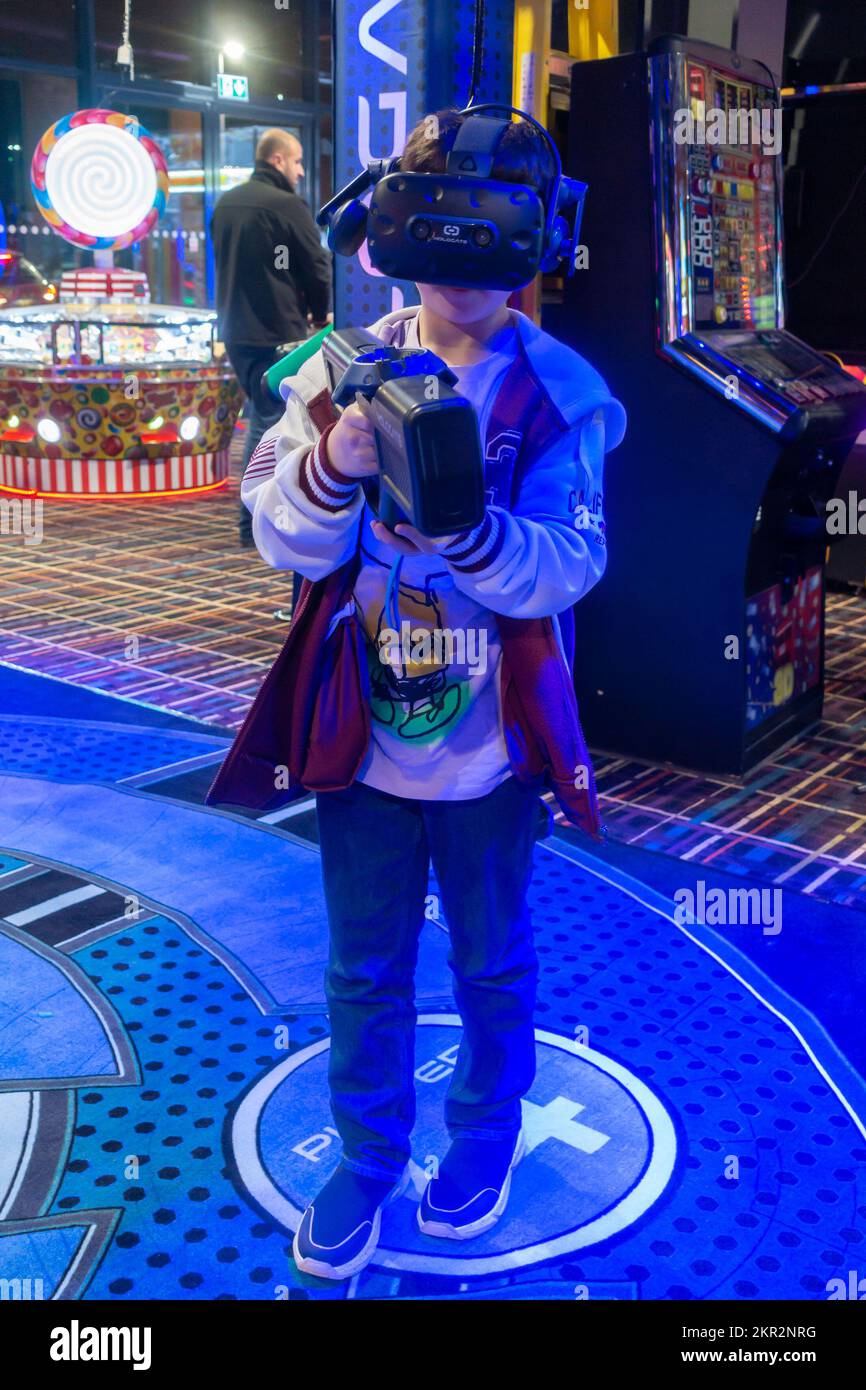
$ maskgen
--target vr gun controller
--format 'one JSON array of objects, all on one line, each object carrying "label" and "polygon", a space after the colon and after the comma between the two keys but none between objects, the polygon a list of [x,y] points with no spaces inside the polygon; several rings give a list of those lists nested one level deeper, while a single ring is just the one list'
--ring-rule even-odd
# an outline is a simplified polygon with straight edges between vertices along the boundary
[{"label": "vr gun controller", "polygon": [[484,510],[484,468],[476,414],[470,402],[453,389],[456,377],[443,361],[428,350],[392,348],[365,330],[353,329],[330,333],[321,344],[334,405],[344,409],[359,393],[370,402],[380,474],[362,482],[369,505],[389,528],[402,521],[412,523],[424,536],[435,537],[472,529],[482,521]]}]

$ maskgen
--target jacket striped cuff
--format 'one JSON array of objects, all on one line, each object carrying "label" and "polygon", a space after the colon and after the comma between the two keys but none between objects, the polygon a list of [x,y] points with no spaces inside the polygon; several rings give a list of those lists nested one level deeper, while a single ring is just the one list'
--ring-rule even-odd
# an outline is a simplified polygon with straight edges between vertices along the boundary
[{"label": "jacket striped cuff", "polygon": [[501,550],[505,540],[505,529],[494,510],[488,509],[480,525],[472,531],[461,536],[450,546],[443,548],[440,552],[453,568],[464,573],[473,573],[484,569],[494,562]]},{"label": "jacket striped cuff", "polygon": [[335,469],[328,459],[326,446],[333,424],[322,433],[314,448],[308,454],[301,465],[299,479],[300,489],[310,502],[328,511],[335,512],[341,511],[354,500],[359,484],[357,480],[349,478]]}]

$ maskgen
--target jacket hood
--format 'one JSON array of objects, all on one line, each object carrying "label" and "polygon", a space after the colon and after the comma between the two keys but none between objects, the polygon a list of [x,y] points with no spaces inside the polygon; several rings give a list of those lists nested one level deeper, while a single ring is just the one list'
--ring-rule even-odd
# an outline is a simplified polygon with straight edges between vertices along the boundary
[{"label": "jacket hood", "polygon": [[[511,318],[521,338],[540,383],[569,425],[600,408],[604,415],[606,452],[616,447],[624,437],[627,417],[623,405],[612,396],[605,381],[595,368],[576,351],[547,333],[519,310],[510,309]],[[399,325],[418,314],[418,305],[395,310],[382,317],[370,330],[392,343],[398,335]]]},{"label": "jacket hood", "polygon": [[[605,432],[605,452],[609,452],[621,442],[625,434],[627,419],[624,407],[610,392],[602,376],[581,355],[540,328],[522,312],[512,309],[510,312],[538,381],[566,422],[571,425],[598,409],[603,413]],[[292,391],[306,402],[320,391],[327,382],[321,353],[317,353],[302,366],[296,376],[282,381],[279,390],[284,401]],[[417,315],[420,306],[414,305],[391,311],[369,327],[389,345],[401,338],[400,326]]]}]

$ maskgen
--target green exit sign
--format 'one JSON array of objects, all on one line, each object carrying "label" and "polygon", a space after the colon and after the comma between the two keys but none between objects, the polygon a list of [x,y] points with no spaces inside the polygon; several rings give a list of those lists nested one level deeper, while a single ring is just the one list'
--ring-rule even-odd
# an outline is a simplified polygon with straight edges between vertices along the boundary
[{"label": "green exit sign", "polygon": [[249,91],[248,80],[246,76],[222,73],[218,75],[218,93],[220,98],[244,101],[249,101]]}]

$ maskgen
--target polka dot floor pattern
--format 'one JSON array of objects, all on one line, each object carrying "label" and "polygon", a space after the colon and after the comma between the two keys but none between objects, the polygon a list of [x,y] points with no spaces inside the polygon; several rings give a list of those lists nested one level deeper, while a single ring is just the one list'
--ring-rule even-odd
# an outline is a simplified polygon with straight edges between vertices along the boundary
[{"label": "polka dot floor pattern", "polygon": [[[83,967],[119,1011],[137,1049],[143,1085],[127,1098],[93,1089],[79,1095],[73,1144],[54,1206],[57,1212],[96,1207],[108,1200],[119,1204],[123,1216],[114,1244],[87,1294],[93,1298],[274,1298],[276,1286],[287,1281],[291,1267],[288,1238],[238,1197],[222,1148],[227,1104],[255,1077],[274,1064],[275,1024],[295,1025],[293,1017],[265,1021],[223,967],[163,917],[80,953]],[[326,1033],[325,1021],[305,1020],[303,1036],[310,1041]]]},{"label": "polka dot floor pattern", "polygon": [[[410,1191],[385,1214],[380,1252],[368,1269],[341,1285],[299,1275],[290,1254],[294,1223],[339,1159],[327,1095],[328,1021],[314,946],[326,950],[324,916],[311,866],[318,852],[306,818],[275,824],[221,813],[184,799],[182,769],[216,757],[224,745],[184,730],[22,719],[0,761],[0,1278],[37,1277],[59,1299],[556,1299],[825,1300],[829,1279],[862,1267],[866,1221],[866,1087],[833,1038],[832,1016],[816,1018],[730,937],[699,922],[678,925],[669,899],[556,836],[537,845],[531,899],[540,969],[536,1024],[537,1076],[523,1106],[528,1153],[517,1168],[507,1214],[495,1229],[468,1243],[432,1240],[419,1234],[413,1218],[430,1156],[445,1152],[442,1102],[460,1035],[444,967],[447,921],[426,921],[419,987],[426,999],[416,1034],[417,1117]],[[301,1008],[290,1007],[314,957]]]},{"label": "polka dot floor pattern", "polygon": [[219,737],[167,735],[145,729],[111,728],[84,724],[77,727],[67,722],[56,726],[44,720],[8,719],[0,718],[0,735],[3,739],[3,766],[5,770],[50,777],[53,781],[76,782],[86,779],[97,766],[104,781],[119,781],[170,762],[225,748],[228,740]]},{"label": "polka dot floor pattern", "polygon": [[[622,1274],[638,1281],[644,1298],[805,1298],[821,1296],[827,1278],[856,1261],[866,1233],[865,1141],[782,1020],[772,1018],[732,976],[651,912],[600,886],[541,850],[534,888],[534,918],[542,967],[538,1022],[552,1015],[561,1030],[587,1024],[597,1046],[629,1059],[634,1071],[663,1095],[687,1144],[675,1200],[636,1243]],[[615,1252],[599,1250],[581,1260],[579,1278],[591,1279],[609,1268]],[[737,1180],[725,1176],[733,1158],[740,1164]]]},{"label": "polka dot floor pattern", "polygon": [[[683,1148],[668,1198],[626,1241],[601,1245],[544,1271],[562,1298],[578,1283],[635,1286],[641,1298],[820,1298],[828,1277],[856,1261],[864,1230],[863,1184],[866,1145],[783,1021],[772,1019],[730,975],[652,914],[541,848],[532,897],[541,969],[538,1025],[568,1035],[585,1026],[594,1047],[622,1059],[666,1101]],[[295,1274],[287,1234],[259,1212],[239,1186],[226,1143],[229,1114],[249,1087],[275,1065],[280,1029],[288,1028],[293,1052],[327,1036],[327,1018],[263,1017],[221,963],[164,916],[158,916],[76,953],[72,957],[119,1014],[137,1055],[141,1084],[111,1091],[88,1087],[77,1094],[73,1136],[51,1211],[64,1214],[111,1205],[121,1213],[114,1240],[87,1292],[87,1298],[267,1298],[295,1295],[337,1297],[340,1291]],[[424,1297],[425,1281],[407,1272],[392,1292]],[[377,1296],[375,1272],[360,1277],[354,1296]],[[725,1176],[734,1158],[741,1168],[735,1181]],[[527,1225],[518,1210],[514,1229]]]}]

